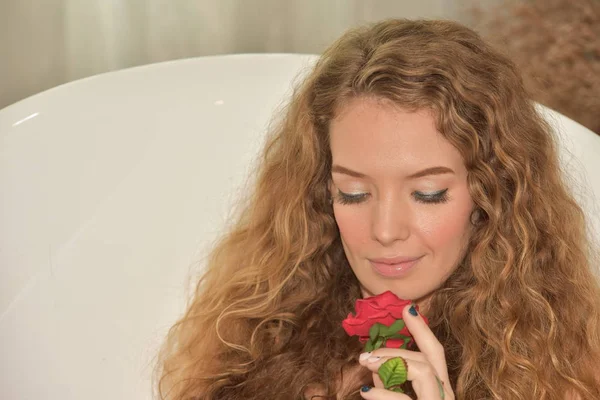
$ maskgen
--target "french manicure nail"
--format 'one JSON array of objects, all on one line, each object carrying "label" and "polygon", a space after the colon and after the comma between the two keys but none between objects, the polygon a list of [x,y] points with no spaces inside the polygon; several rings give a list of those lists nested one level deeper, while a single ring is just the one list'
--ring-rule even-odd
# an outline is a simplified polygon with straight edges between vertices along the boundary
[{"label": "french manicure nail", "polygon": [[409,313],[414,316],[417,316],[418,314],[418,313],[415,307],[413,306],[415,305],[411,305],[409,309]]},{"label": "french manicure nail", "polygon": [[370,352],[364,352],[366,353],[362,353],[359,358],[360,361],[363,361],[367,359],[371,356],[372,353]]},{"label": "french manicure nail", "polygon": [[372,356],[368,358],[367,362],[369,363],[373,363],[378,361],[382,358],[378,356]]}]

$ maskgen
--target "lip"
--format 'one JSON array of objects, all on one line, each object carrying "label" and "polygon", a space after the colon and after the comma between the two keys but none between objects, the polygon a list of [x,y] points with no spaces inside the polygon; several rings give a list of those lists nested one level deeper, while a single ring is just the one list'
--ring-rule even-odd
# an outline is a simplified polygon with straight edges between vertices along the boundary
[{"label": "lip", "polygon": [[423,256],[418,257],[399,257],[387,258],[369,259],[372,267],[377,273],[385,277],[391,277],[395,278],[400,277],[408,273],[418,262]]},{"label": "lip", "polygon": [[423,256],[415,257],[408,257],[398,256],[396,257],[382,258],[378,258],[368,259],[371,261],[376,263],[387,264],[397,264],[411,262],[419,259]]}]

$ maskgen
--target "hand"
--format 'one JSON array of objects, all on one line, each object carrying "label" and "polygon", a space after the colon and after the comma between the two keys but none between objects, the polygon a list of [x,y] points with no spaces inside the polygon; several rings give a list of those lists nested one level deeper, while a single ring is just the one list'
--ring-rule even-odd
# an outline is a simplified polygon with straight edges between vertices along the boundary
[{"label": "hand", "polygon": [[[369,353],[362,353],[359,360],[360,364],[372,371],[375,387],[365,391],[361,389],[361,396],[366,399],[381,400],[410,400],[410,396],[384,389],[383,384],[378,374],[379,367],[390,358],[402,357],[406,362],[408,372],[407,379],[412,382],[412,386],[419,400],[454,400],[455,397],[449,382],[447,366],[443,347],[429,328],[420,315],[414,316],[409,313],[409,307],[404,307],[403,318],[407,327],[419,348],[420,352],[401,349],[387,348],[381,348]],[[442,383],[444,395],[441,395],[438,380]]]}]

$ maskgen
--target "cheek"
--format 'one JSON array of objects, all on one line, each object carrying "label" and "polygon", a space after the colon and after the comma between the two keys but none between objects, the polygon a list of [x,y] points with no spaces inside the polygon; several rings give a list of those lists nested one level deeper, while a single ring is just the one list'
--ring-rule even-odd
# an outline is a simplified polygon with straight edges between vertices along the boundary
[{"label": "cheek", "polygon": [[440,251],[456,252],[460,250],[464,241],[467,240],[470,230],[470,223],[471,205],[468,203],[461,207],[451,206],[440,209],[441,213],[430,214],[422,216],[419,226],[423,236],[427,241],[430,248]]},{"label": "cheek", "polygon": [[338,206],[334,206],[334,215],[343,241],[354,250],[358,246],[368,243],[370,238],[369,221],[368,216],[366,213],[366,208],[363,210],[359,207],[354,206],[350,207]]}]

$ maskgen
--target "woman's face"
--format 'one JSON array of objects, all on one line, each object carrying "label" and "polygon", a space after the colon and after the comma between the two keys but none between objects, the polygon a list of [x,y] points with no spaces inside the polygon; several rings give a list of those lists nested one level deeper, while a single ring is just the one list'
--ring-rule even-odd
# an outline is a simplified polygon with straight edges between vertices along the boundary
[{"label": "woman's face", "polygon": [[371,98],[355,98],[346,105],[332,122],[330,129],[330,143],[332,155],[332,193],[334,200],[334,212],[346,256],[352,269],[360,282],[364,298],[390,290],[401,298],[422,301],[443,284],[462,259],[471,233],[470,215],[474,207],[467,185],[467,172],[460,154],[436,129],[433,115],[429,111],[407,112],[383,101]]}]

